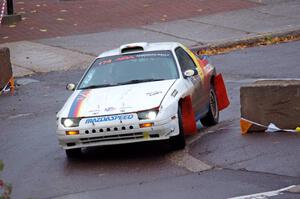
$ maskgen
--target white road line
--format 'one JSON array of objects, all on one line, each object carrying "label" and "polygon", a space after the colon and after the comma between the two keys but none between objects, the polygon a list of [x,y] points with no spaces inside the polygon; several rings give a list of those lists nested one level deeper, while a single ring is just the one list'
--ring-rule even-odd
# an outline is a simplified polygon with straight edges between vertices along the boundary
[{"label": "white road line", "polygon": [[8,117],[8,119],[15,119],[20,117],[24,117],[33,115],[33,113],[20,113],[22,114],[13,115]]},{"label": "white road line", "polygon": [[280,194],[282,193],[280,192],[286,191],[290,189],[295,187],[295,185],[293,185],[291,186],[277,190],[273,191],[266,192],[260,193],[249,195],[234,197],[228,199],[265,199],[269,197],[276,196]]}]

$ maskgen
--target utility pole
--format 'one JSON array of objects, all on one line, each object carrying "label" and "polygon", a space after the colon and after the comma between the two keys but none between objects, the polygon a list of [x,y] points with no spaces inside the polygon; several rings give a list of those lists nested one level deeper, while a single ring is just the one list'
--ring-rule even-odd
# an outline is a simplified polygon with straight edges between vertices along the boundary
[{"label": "utility pole", "polygon": [[7,15],[4,15],[2,19],[2,23],[0,24],[4,24],[8,25],[11,24],[15,24],[20,21],[22,20],[20,14],[15,14],[14,11],[13,0],[6,0],[7,6]]},{"label": "utility pole", "polygon": [[7,0],[7,15],[13,15],[14,13],[13,0]]}]

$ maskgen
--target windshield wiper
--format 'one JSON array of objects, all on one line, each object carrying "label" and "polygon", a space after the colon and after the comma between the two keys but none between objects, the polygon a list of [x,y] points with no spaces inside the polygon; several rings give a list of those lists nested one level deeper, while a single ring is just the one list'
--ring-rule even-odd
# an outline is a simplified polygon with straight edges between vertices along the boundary
[{"label": "windshield wiper", "polygon": [[99,88],[113,86],[117,86],[114,84],[103,84],[99,85],[92,85],[85,87],[79,89],[84,89],[82,90],[86,89],[90,89]]},{"label": "windshield wiper", "polygon": [[150,78],[152,79],[139,79],[131,80],[119,83],[117,84],[120,85],[130,84],[139,83],[147,82],[156,81],[161,81],[166,79],[156,79]]}]

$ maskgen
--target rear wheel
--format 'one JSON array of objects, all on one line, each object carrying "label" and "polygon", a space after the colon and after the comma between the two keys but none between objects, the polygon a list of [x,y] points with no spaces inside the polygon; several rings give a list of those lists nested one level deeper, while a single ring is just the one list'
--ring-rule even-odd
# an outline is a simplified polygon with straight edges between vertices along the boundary
[{"label": "rear wheel", "polygon": [[214,89],[213,86],[210,90],[209,103],[209,110],[205,117],[201,119],[201,123],[205,126],[211,126],[217,124],[219,120],[219,111],[218,107],[216,94]]},{"label": "rear wheel", "polygon": [[81,148],[76,148],[74,149],[69,149],[65,150],[66,154],[67,157],[73,159],[71,158],[76,158],[80,156],[81,154]]},{"label": "rear wheel", "polygon": [[178,106],[178,120],[179,130],[179,134],[175,136],[171,137],[170,141],[171,143],[172,148],[175,150],[179,150],[184,148],[186,144],[185,141],[185,137],[183,127],[182,119],[182,115],[181,106]]}]

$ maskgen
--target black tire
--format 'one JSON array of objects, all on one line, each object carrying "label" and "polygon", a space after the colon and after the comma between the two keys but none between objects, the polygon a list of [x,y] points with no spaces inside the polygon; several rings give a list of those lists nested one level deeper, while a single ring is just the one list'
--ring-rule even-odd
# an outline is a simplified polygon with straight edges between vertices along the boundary
[{"label": "black tire", "polygon": [[170,141],[171,143],[172,149],[177,150],[184,149],[186,144],[185,140],[184,129],[183,131],[182,115],[181,106],[179,106],[178,109],[178,120],[179,130],[179,134],[175,136],[171,137]]},{"label": "black tire", "polygon": [[67,157],[71,159],[78,158],[81,154],[81,148],[76,148],[74,149],[69,149],[65,150],[66,154]]},{"label": "black tire", "polygon": [[205,126],[212,126],[218,123],[219,119],[219,111],[218,107],[216,94],[214,89],[213,86],[210,90],[209,103],[209,110],[205,117],[201,119],[201,123]]}]

